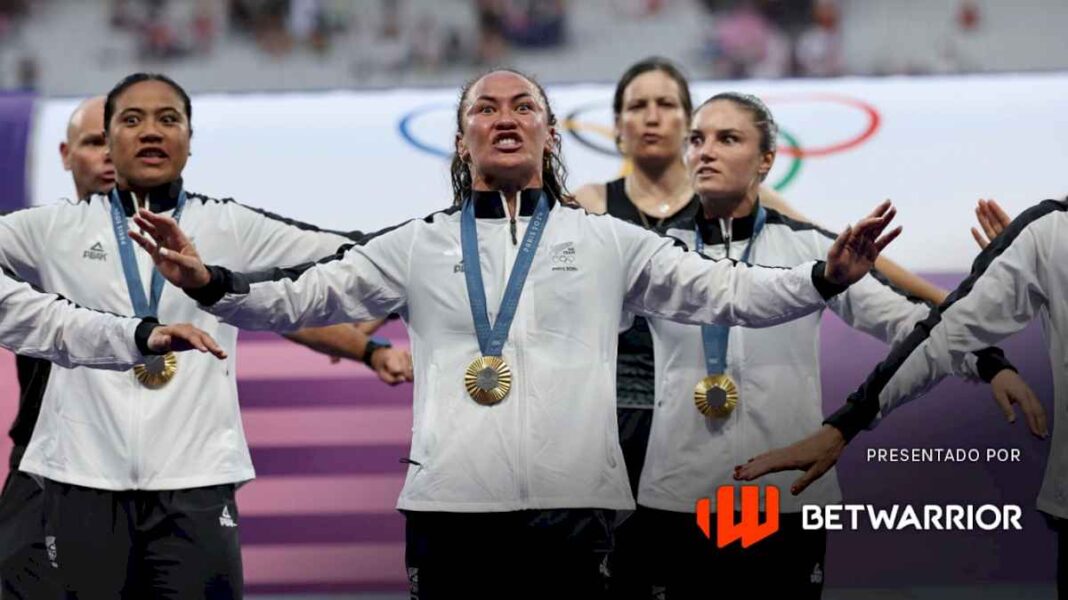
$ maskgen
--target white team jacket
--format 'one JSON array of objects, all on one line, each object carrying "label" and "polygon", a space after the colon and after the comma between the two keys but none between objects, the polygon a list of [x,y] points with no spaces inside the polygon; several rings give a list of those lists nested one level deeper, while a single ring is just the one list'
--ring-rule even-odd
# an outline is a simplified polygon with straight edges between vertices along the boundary
[{"label": "white team jacket", "polygon": [[[693,402],[693,388],[706,374],[700,327],[650,318],[656,365],[655,411],[647,454],[640,480],[638,504],[652,508],[681,512],[694,512],[696,499],[708,497],[716,511],[716,490],[723,485],[734,485],[733,468],[749,458],[779,446],[790,444],[819,428],[823,419],[820,368],[820,311],[781,325],[763,329],[731,328],[729,336],[727,371],[739,388],[740,402],[729,418],[707,419],[698,412]],[[930,313],[928,305],[913,300],[870,274],[828,302],[828,306],[850,326],[891,344],[904,339],[916,324]],[[806,223],[797,222],[768,209],[766,226],[753,242],[749,262],[767,266],[792,267],[825,256],[835,237]],[[705,233],[705,255],[715,259],[727,258],[725,240],[731,239],[730,258],[740,258],[750,241],[754,218],[734,219],[729,232],[725,223],[707,222],[701,214],[696,218]],[[799,513],[801,505],[833,503],[842,499],[833,469],[798,496],[781,493],[781,511]],[[797,474],[786,472],[764,476],[760,482],[787,490]],[[692,220],[689,228],[668,230],[668,234],[692,246],[695,236]]]},{"label": "white team jacket", "polygon": [[[61,482],[109,490],[154,490],[177,489],[245,481],[255,477],[238,408],[235,372],[237,330],[196,309],[196,303],[168,284],[160,299],[159,318],[163,323],[190,322],[211,335],[230,356],[225,361],[197,352],[179,354],[177,376],[161,390],[144,389],[130,372],[108,372],[83,368],[56,368],[51,371],[38,422],[20,466],[22,470]],[[133,314],[110,217],[110,198],[98,195],[81,202],[61,201],[55,204],[25,209],[0,218],[0,263],[25,280],[86,307],[126,315]],[[190,194],[180,223],[206,260],[245,269],[258,269],[281,264],[297,264],[335,253],[349,238],[283,220],[233,202]],[[168,215],[174,207],[173,189],[153,195],[152,210]],[[149,255],[134,245],[147,295],[153,267]]]},{"label": "white team jacket", "polygon": [[1054,386],[1054,428],[1044,480],[1037,501],[1038,509],[1057,517],[1068,518],[1068,430],[1061,421],[1068,410],[1068,241],[1068,200],[1057,201],[1049,200],[1025,211],[982,252],[973,264],[971,274],[930,318],[889,355],[850,398],[848,404],[827,420],[850,439],[863,428],[872,426],[896,407],[923,394],[945,376],[964,372],[964,360],[968,353],[994,343],[1024,328],[1036,315],[1040,315],[1048,343]]},{"label": "white team jacket", "polygon": [[[213,283],[192,294],[211,312],[242,328],[279,330],[380,317],[396,311],[407,322],[415,364],[414,415],[411,463],[397,507],[422,511],[485,512],[574,507],[631,508],[633,503],[618,442],[614,392],[617,333],[622,311],[682,320],[770,326],[807,314],[824,306],[825,281],[813,262],[789,270],[752,268],[703,259],[675,245],[674,241],[608,216],[596,216],[554,203],[503,353],[513,372],[513,390],[503,402],[491,408],[474,403],[463,388],[464,369],[479,353],[461,260],[459,210],[454,208],[403,224],[316,267],[244,275],[213,268]],[[500,194],[476,193],[479,245],[490,320],[494,321],[522,234],[540,192],[526,189],[521,195],[515,239]]]},{"label": "white team jacket", "polygon": [[79,307],[67,300],[53,294],[42,293],[32,289],[30,285],[2,273],[0,277],[0,346],[16,353],[49,360],[58,365],[69,367],[76,365],[104,369],[126,370],[143,361],[149,335],[156,325],[139,319],[120,317]]}]

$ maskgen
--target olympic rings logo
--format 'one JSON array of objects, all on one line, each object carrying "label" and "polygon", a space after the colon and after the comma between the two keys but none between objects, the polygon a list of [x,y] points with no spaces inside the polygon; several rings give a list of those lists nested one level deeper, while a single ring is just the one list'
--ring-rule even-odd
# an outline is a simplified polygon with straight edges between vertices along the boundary
[{"label": "olympic rings logo", "polygon": [[[859,132],[844,140],[815,147],[804,147],[795,134],[780,124],[779,154],[791,158],[784,174],[771,185],[776,189],[782,190],[795,180],[805,159],[820,158],[852,150],[867,142],[876,134],[882,123],[881,115],[875,107],[865,101],[845,95],[822,93],[772,95],[762,99],[770,105],[793,103],[828,103],[860,112],[866,122]],[[596,122],[584,120],[582,115],[606,108],[602,102],[583,105],[571,111],[562,121],[563,128],[576,142],[590,150],[605,155],[622,158],[614,142],[615,135],[612,127]],[[397,122],[398,134],[416,149],[448,160],[452,154],[452,149],[437,146],[420,138],[415,132],[415,123],[429,114],[444,110],[452,112],[453,106],[439,103],[416,108],[405,115]]]}]

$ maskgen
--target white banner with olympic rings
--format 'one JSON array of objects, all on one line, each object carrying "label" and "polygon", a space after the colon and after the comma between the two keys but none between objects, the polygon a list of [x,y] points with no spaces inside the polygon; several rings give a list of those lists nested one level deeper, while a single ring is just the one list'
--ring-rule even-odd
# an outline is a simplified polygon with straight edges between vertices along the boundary
[{"label": "white banner with olympic rings", "polygon": [[[718,91],[736,90],[757,94],[767,101],[782,129],[778,159],[769,179],[798,209],[829,228],[838,229],[855,220],[884,197],[895,200],[905,232],[889,253],[908,267],[925,272],[964,272],[976,254],[969,232],[976,198],[995,197],[1013,214],[1042,199],[1068,194],[1061,169],[1068,155],[1068,121],[1062,103],[1068,96],[1068,74],[985,77],[702,82],[692,86],[695,104]],[[323,226],[369,231],[428,213],[451,203],[447,165],[455,129],[456,89],[401,89],[385,91],[214,95],[194,96],[194,150],[185,174],[188,189],[218,197],[231,196],[241,202]],[[547,91],[564,128],[564,150],[571,187],[617,177],[625,167],[612,142],[611,84],[550,86]],[[72,195],[70,176],[62,171],[57,149],[76,99],[42,99],[37,107],[31,145],[30,186],[34,204]]]}]

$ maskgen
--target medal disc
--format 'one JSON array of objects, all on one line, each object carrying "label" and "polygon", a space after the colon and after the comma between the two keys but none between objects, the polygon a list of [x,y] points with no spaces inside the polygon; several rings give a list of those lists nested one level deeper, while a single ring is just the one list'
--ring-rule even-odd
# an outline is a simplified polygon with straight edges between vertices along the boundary
[{"label": "medal disc", "polygon": [[145,387],[151,389],[160,389],[175,377],[177,369],[177,357],[175,353],[169,351],[166,355],[146,357],[144,364],[134,366],[134,374],[138,381]]},{"label": "medal disc", "polygon": [[483,356],[472,361],[465,372],[464,381],[465,388],[469,394],[477,403],[488,406],[498,404],[508,395],[511,385],[512,376],[509,366],[500,357],[490,356]]},{"label": "medal disc", "polygon": [[707,376],[696,385],[694,391],[694,401],[697,408],[702,415],[712,418],[724,418],[730,415],[736,407],[739,400],[739,395],[737,387],[731,378],[725,374]]}]

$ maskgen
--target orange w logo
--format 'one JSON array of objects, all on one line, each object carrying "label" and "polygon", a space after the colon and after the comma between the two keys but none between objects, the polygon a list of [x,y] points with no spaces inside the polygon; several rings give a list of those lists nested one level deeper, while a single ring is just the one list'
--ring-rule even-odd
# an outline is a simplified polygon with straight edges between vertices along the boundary
[{"label": "orange w logo", "polygon": [[[775,533],[779,528],[779,516],[780,500],[778,487],[765,487],[765,507],[766,519],[764,523],[760,523],[759,486],[741,486],[741,499],[740,522],[735,524],[734,487],[727,485],[717,489],[717,547],[722,548],[740,539],[743,548],[747,548]],[[696,502],[696,518],[698,526],[707,538],[711,539],[710,521],[711,515],[711,504],[709,498],[702,498]]]}]

